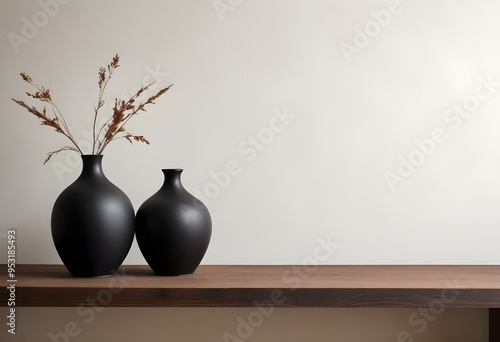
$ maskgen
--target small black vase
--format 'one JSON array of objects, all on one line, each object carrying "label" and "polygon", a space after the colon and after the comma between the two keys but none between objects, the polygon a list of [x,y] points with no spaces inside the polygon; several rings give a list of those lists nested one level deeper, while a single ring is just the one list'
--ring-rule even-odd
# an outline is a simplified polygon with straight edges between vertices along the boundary
[{"label": "small black vase", "polygon": [[110,275],[120,266],[130,249],[134,235],[134,209],[130,200],[123,192],[106,178],[102,170],[102,155],[82,155],[83,168],[80,177],[62,192],[54,203],[51,220],[52,237],[57,251],[65,266],[73,276],[84,277],[90,277]]},{"label": "small black vase", "polygon": [[181,182],[182,169],[163,169],[164,177],[164,183],[158,192],[144,202],[138,210],[136,217],[136,238],[141,252],[156,275],[174,276],[194,273],[204,256],[209,244],[212,228],[211,218],[208,210],[203,203],[186,191]]}]

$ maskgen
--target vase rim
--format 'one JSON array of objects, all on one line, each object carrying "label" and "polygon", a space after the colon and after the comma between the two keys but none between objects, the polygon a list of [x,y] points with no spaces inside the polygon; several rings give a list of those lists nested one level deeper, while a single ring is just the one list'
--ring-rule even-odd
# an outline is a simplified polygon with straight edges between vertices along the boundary
[{"label": "vase rim", "polygon": [[181,168],[163,168],[162,170],[163,172],[170,171],[178,172],[182,172],[184,170]]}]

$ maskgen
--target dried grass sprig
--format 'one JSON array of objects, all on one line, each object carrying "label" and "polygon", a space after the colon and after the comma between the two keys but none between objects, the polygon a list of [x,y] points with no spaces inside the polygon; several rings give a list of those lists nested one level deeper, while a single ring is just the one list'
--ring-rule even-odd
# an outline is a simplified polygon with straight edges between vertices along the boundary
[{"label": "dried grass sprig", "polygon": [[150,143],[144,136],[140,135],[133,135],[129,133],[126,133],[126,135],[119,137],[113,139],[117,139],[123,138],[127,139],[132,145],[133,143],[133,141],[142,142],[147,144],[148,146]]},{"label": "dried grass sprig", "polygon": [[[155,82],[142,87],[126,101],[116,99],[113,108],[113,113],[99,129],[97,123],[100,109],[105,105],[104,94],[107,86],[116,68],[120,67],[119,60],[117,53],[106,67],[100,67],[98,73],[98,80],[99,94],[94,110],[92,129],[92,154],[100,155],[111,141],[117,140],[122,138],[127,139],[130,143],[137,142],[145,143],[149,145],[149,141],[142,135],[135,135],[125,131],[125,125],[130,119],[141,111],[146,111],[145,107],[155,103],[154,101],[170,89],[172,85],[163,88],[143,102],[136,103],[138,98],[152,86]],[[44,164],[48,162],[52,156],[63,151],[73,151],[84,154],[71,133],[62,113],[54,102],[49,89],[36,85],[32,79],[28,74],[24,72],[20,74],[22,79],[38,90],[34,93],[26,93],[28,97],[50,105],[52,112],[52,116],[48,116],[45,105],[41,110],[22,101],[13,98],[12,100],[41,120],[41,124],[47,126],[54,128],[56,132],[61,133],[69,139],[72,145],[63,147],[57,150],[48,153]]]},{"label": "dried grass sprig", "polygon": [[37,117],[42,121],[41,124],[47,126],[54,128],[56,132],[60,133],[67,137],[75,145],[72,147],[66,146],[59,150],[53,152],[49,152],[47,158],[44,162],[45,165],[54,154],[61,152],[63,150],[70,150],[78,152],[83,154],[74,140],[70,133],[65,131],[65,129],[59,125],[57,117],[51,118],[47,116],[46,110],[45,106],[41,113],[36,107],[27,105],[24,101],[20,101],[15,99],[12,100],[17,103],[17,104],[26,109]]},{"label": "dried grass sprig", "polygon": [[113,58],[111,63],[107,65],[107,69],[100,66],[98,75],[99,79],[98,82],[99,90],[99,94],[96,107],[94,107],[94,114],[93,127],[92,131],[93,133],[93,137],[92,154],[96,153],[96,146],[98,134],[97,136],[96,132],[96,128],[97,120],[99,109],[103,107],[105,103],[103,96],[107,85],[112,76],[115,69],[119,67],[119,56],[116,54]]},{"label": "dried grass sprig", "polygon": [[[136,137],[129,133],[125,133],[124,127],[130,119],[141,111],[146,111],[145,108],[147,105],[154,104],[154,101],[170,89],[172,85],[162,88],[154,95],[150,97],[144,102],[135,105],[136,99],[140,97],[153,83],[142,87],[127,101],[115,99],[115,104],[113,108],[113,115],[110,123],[106,124],[106,128],[103,140],[99,142],[99,147],[96,154],[101,154],[108,144],[116,138],[119,133],[124,133],[123,137],[129,136],[131,138]],[[137,140],[134,138],[135,141],[144,142],[148,140],[142,139]]]},{"label": "dried grass sprig", "polygon": [[79,152],[76,148],[69,146],[65,146],[57,150],[53,151],[47,153],[48,157],[45,160],[43,164],[45,164],[50,160],[52,156],[59,153],[63,151],[72,151]]}]

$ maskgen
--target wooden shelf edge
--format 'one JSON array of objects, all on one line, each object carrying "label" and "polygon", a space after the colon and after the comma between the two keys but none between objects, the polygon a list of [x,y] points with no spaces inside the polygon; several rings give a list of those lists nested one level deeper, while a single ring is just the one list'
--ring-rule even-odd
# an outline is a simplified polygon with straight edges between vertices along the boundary
[{"label": "wooden shelf edge", "polygon": [[[62,265],[21,265],[18,269],[15,295],[16,307],[74,307],[90,305],[117,307],[246,307],[271,305],[275,307],[388,308],[448,307],[453,308],[500,308],[500,270],[493,266],[419,266],[329,266],[319,267],[309,274],[295,275],[297,281],[284,281],[284,276],[296,266],[201,266],[193,275],[186,277],[156,277],[147,266],[123,266],[122,274],[129,274],[123,278],[75,278],[70,276]],[[6,286],[0,288],[0,306],[7,306],[9,291]],[[0,268],[0,277],[6,278],[7,272]],[[444,281],[458,278],[458,282]]]},{"label": "wooden shelf edge", "polygon": [[[452,308],[500,308],[500,291],[483,291],[479,292],[465,290],[452,302],[446,303],[440,298],[441,289],[301,289],[294,290],[288,289],[159,289],[149,288],[145,289],[127,288],[114,292],[107,288],[98,289],[80,288],[71,288],[60,288],[56,290],[44,288],[19,288],[16,294],[16,307],[67,307],[90,306],[115,307],[242,307],[269,306],[287,308],[309,307],[324,308],[409,308],[432,307],[437,309],[441,307]],[[1,306],[5,306],[6,300],[5,292],[2,288],[0,295]]]}]

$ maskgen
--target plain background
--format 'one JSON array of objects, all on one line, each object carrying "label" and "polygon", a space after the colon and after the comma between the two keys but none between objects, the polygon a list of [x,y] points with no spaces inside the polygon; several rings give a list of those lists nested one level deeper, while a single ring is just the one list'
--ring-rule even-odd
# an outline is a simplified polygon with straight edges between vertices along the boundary
[{"label": "plain background", "polygon": [[[102,117],[109,115],[113,98],[128,96],[145,81],[156,80],[161,87],[174,83],[172,89],[126,127],[132,132],[143,135],[152,142],[149,146],[116,141],[105,151],[104,168],[107,177],[128,194],[136,209],[162,185],[161,168],[184,168],[183,181],[188,190],[203,197],[213,217],[213,236],[203,264],[300,264],[309,259],[320,239],[331,239],[338,246],[323,264],[499,264],[500,182],[499,86],[500,76],[500,6],[494,1],[300,1],[296,0],[250,1],[51,1],[3,0],[0,5],[1,52],[0,142],[0,243],[9,228],[17,228],[18,263],[60,263],[50,236],[50,212],[55,198],[80,174],[79,156],[61,153],[44,166],[45,153],[63,146],[67,142],[14,103],[11,98],[26,99],[25,91],[33,91],[18,76],[24,70],[39,84],[49,87],[78,141],[85,145],[97,92],[97,71],[118,52],[122,62],[110,84]],[[450,310],[443,313],[459,326],[482,330],[487,318],[482,310],[460,316]],[[465,335],[437,323],[423,340],[458,341]],[[408,311],[386,310],[374,315],[404,315],[385,336],[393,336],[408,327]],[[248,340],[265,340],[280,330],[279,318],[272,316],[273,321]],[[235,324],[238,310],[212,312],[227,323],[218,336]],[[334,335],[327,321],[314,328],[318,340],[331,341]],[[139,250],[134,243],[125,264],[145,264]],[[96,324],[74,339],[96,337],[104,328]],[[63,326],[68,317],[52,308],[55,325]],[[324,317],[324,310],[302,310],[303,317]],[[121,310],[121,315],[154,314],[154,310]],[[393,188],[387,183],[387,172],[402,177]],[[38,309],[26,309],[26,321],[36,322]],[[237,175],[223,176],[228,164],[238,165]],[[359,315],[359,325],[370,326],[374,316]],[[440,142],[429,143],[435,129],[442,133]],[[290,119],[278,127],[276,119],[288,112]],[[148,324],[148,332],[161,334],[159,325]],[[116,316],[103,315],[97,319],[111,323]],[[489,93],[482,84],[489,79],[493,84]],[[457,106],[469,108],[459,117]],[[357,50],[346,57],[346,46]],[[204,310],[193,310],[193,314],[203,316]],[[400,166],[412,160],[416,166]],[[47,335],[43,328],[35,334]],[[484,340],[476,330],[477,341]],[[421,152],[424,143],[428,153]]]}]

